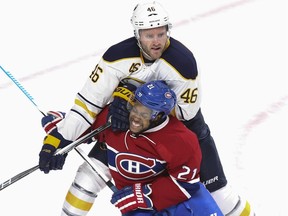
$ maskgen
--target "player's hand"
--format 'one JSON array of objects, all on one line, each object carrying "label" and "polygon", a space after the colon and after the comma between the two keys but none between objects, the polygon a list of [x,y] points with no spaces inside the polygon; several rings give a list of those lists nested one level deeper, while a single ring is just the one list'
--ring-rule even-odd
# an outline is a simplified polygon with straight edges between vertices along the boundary
[{"label": "player's hand", "polygon": [[64,139],[62,135],[58,132],[56,124],[60,121],[65,117],[65,113],[59,112],[49,111],[46,116],[42,118],[41,122],[44,129],[47,134],[44,139],[43,144],[43,145],[39,154],[39,166],[40,170],[44,172],[45,174],[49,173],[50,170],[58,170],[63,168],[67,154],[61,155],[53,155],[55,154],[57,149],[60,149],[70,144],[73,141],[71,141]]},{"label": "player's hand", "polygon": [[52,146],[47,144],[48,145],[43,145],[41,150],[39,154],[39,169],[45,173],[46,174],[47,174],[52,170],[62,170],[67,154],[61,155],[61,154],[53,156],[56,151],[56,148]]},{"label": "player's hand", "polygon": [[114,99],[112,103],[111,103],[109,107],[108,118],[111,116],[111,127],[113,131],[126,131],[129,127],[129,113],[130,113],[127,108],[127,104],[131,102],[131,97],[136,89],[136,86],[128,83],[117,87],[116,91],[113,93]]},{"label": "player's hand", "polygon": [[65,112],[55,111],[48,111],[46,116],[45,116],[41,119],[41,123],[44,130],[45,130],[46,134],[49,134],[52,130],[56,128],[56,124],[62,120],[64,118],[65,118],[66,113]]},{"label": "player's hand", "polygon": [[149,197],[150,193],[151,194],[152,190],[149,185],[142,185],[141,183],[137,183],[131,186],[128,186],[116,192],[112,195],[111,203],[115,205],[121,212],[123,214],[125,214],[131,211],[139,208],[140,209],[146,209],[148,210],[153,208],[153,205],[152,201]]}]

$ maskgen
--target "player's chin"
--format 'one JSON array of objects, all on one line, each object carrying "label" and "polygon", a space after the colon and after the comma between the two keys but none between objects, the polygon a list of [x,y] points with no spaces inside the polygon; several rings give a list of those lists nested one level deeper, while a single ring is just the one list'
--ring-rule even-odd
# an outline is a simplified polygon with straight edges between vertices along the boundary
[{"label": "player's chin", "polygon": [[130,128],[129,128],[132,133],[140,133],[138,132],[142,131],[143,127],[142,124],[137,123],[136,125],[135,123],[132,119],[132,121],[130,121]]},{"label": "player's chin", "polygon": [[130,126],[130,130],[131,132],[136,134],[139,133],[142,129],[142,127],[136,127]]},{"label": "player's chin", "polygon": [[151,58],[156,60],[156,59],[160,58],[162,54],[162,50],[160,49],[156,49],[158,50],[150,50],[150,56]]}]

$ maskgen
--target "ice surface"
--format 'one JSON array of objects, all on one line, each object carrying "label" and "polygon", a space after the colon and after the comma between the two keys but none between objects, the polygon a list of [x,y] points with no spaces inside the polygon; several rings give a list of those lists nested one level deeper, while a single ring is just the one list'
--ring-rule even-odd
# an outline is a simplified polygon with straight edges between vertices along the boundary
[{"label": "ice surface", "polygon": [[[286,216],[287,194],[287,125],[288,120],[287,65],[287,4],[285,0],[242,0],[236,1],[220,0],[161,1],[169,12],[173,23],[172,35],[190,48],[195,56],[202,74],[202,82],[204,95],[202,109],[217,145],[227,177],[233,187],[247,197],[259,216]],[[36,108],[8,78],[5,74],[0,71],[1,128],[0,157],[0,183],[37,164],[38,156],[44,134],[40,122],[42,116],[37,107],[43,111],[54,110],[68,111],[72,105],[75,95],[97,63],[101,55],[109,46],[126,38],[132,36],[132,29],[129,22],[131,13],[137,1],[133,0],[115,1],[69,1],[3,0],[0,4],[1,11],[0,16],[1,35],[0,44],[0,65],[13,74],[34,98]],[[78,166],[82,163],[82,159],[73,150],[67,159],[64,170],[45,175],[38,170],[0,192],[0,215],[11,216],[21,215],[42,216],[54,216],[59,215],[67,191],[74,178]],[[98,197],[89,215],[120,215],[117,210],[109,201],[112,192],[106,188]],[[91,147],[87,145],[82,147],[87,152]]]}]

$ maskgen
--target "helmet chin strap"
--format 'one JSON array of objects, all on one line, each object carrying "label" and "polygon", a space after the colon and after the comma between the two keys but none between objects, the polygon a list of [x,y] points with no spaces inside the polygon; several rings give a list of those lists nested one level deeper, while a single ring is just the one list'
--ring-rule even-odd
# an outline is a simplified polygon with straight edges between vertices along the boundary
[{"label": "helmet chin strap", "polygon": [[150,123],[149,128],[148,126],[147,130],[151,128],[153,128],[161,124],[166,120],[167,116],[163,117],[164,113],[162,112],[158,114],[155,118],[156,119],[151,120]]},{"label": "helmet chin strap", "polygon": [[148,60],[153,61],[152,57],[143,49],[139,40],[138,38],[137,40],[137,44],[140,49],[140,50],[145,58]]}]

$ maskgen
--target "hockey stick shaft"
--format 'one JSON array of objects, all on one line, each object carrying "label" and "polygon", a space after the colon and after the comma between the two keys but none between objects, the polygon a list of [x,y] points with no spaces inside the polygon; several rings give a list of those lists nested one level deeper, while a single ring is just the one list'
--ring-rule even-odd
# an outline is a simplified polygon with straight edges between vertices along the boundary
[{"label": "hockey stick shaft", "polygon": [[56,152],[56,154],[62,154],[62,155],[67,153],[79,145],[86,142],[87,141],[104,130],[111,126],[111,121],[108,121],[103,125],[95,129],[89,133],[80,138],[74,142],[73,142],[65,147]]},{"label": "hockey stick shaft", "polygon": [[88,164],[93,170],[105,183],[113,192],[119,191],[118,190],[114,184],[112,183],[110,179],[106,177],[106,176],[92,160],[78,147],[75,148],[75,149],[79,154]]},{"label": "hockey stick shaft", "polygon": [[33,104],[39,111],[41,113],[45,116],[44,112],[42,112],[34,101],[34,99],[26,90],[20,83],[11,73],[7,71],[0,65],[0,68],[12,81],[24,94]]},{"label": "hockey stick shaft", "polygon": [[30,174],[39,168],[39,165],[37,165],[20,173],[9,179],[1,184],[0,185],[0,191],[16,182],[21,179]]},{"label": "hockey stick shaft", "polygon": [[[111,122],[109,120],[107,123],[95,129],[89,133],[75,141],[70,144],[62,149],[61,149],[55,154],[65,154],[67,153],[78,146],[79,145],[86,142],[87,141],[91,138],[98,134],[104,130],[111,126]],[[9,179],[1,184],[0,185],[0,191],[18,181],[24,177],[32,173],[38,169],[39,167],[39,165],[37,165],[20,173]],[[77,150],[77,151],[83,159],[84,157],[86,161],[91,167],[90,163],[91,164],[94,164],[88,156],[84,155],[81,154],[85,154]],[[95,168],[92,170],[96,171]],[[110,184],[108,185],[111,189]],[[105,183],[107,182],[109,181],[105,181]],[[100,175],[99,173],[96,174]]]}]

